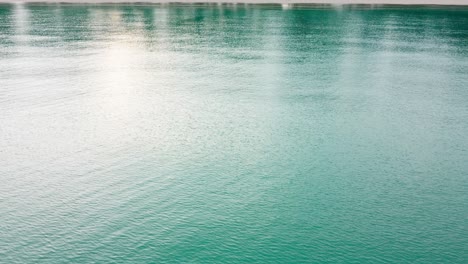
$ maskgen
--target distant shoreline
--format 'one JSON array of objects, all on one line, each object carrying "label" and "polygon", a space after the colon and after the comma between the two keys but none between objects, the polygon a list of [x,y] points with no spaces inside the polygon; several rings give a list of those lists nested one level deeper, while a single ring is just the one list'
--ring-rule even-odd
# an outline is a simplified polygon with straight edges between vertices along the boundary
[{"label": "distant shoreline", "polygon": [[132,0],[57,0],[0,0],[0,3],[78,3],[82,4],[123,3],[179,3],[215,3],[238,4],[323,4],[340,5],[355,4],[378,5],[434,5],[457,6],[468,6],[468,0]]}]

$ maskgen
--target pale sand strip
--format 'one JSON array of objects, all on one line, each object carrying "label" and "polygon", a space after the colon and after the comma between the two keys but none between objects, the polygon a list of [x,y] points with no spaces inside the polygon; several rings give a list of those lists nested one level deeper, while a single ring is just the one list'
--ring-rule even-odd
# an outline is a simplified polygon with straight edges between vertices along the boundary
[{"label": "pale sand strip", "polygon": [[272,3],[283,4],[330,4],[334,5],[351,4],[364,4],[379,5],[383,4],[406,5],[463,5],[468,6],[468,0],[0,0],[0,3],[24,3],[31,2],[54,3],[132,3],[225,3],[256,4]]}]

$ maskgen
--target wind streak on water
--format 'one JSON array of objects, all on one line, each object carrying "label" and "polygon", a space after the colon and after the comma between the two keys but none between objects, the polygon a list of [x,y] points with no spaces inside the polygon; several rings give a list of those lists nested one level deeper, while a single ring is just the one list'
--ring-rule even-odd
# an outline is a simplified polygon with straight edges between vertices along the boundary
[{"label": "wind streak on water", "polygon": [[0,259],[8,263],[113,262],[278,262],[282,263],[317,262],[412,262],[465,263],[468,257],[463,245],[467,245],[468,142],[468,91],[468,12],[465,8],[451,9],[427,8],[295,8],[283,10],[278,6],[170,5],[18,5],[0,5],[0,226]]}]

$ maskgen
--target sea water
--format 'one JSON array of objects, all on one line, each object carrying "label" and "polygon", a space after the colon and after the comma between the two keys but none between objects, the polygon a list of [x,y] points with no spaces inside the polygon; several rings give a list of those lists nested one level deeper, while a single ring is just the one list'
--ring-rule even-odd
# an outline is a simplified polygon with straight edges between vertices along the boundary
[{"label": "sea water", "polygon": [[0,9],[0,263],[416,263],[468,263],[468,9],[463,7],[333,6],[291,6],[284,10],[281,5],[125,5],[1,4]]}]

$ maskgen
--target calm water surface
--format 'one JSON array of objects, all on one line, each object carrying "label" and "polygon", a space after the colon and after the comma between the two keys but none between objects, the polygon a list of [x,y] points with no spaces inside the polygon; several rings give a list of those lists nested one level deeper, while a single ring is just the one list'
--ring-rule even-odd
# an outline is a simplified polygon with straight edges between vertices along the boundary
[{"label": "calm water surface", "polygon": [[468,8],[453,9],[380,7],[310,8],[282,10],[280,6],[154,5],[4,5],[0,5],[0,263],[167,263],[236,263],[241,262],[276,263],[468,263]]}]

